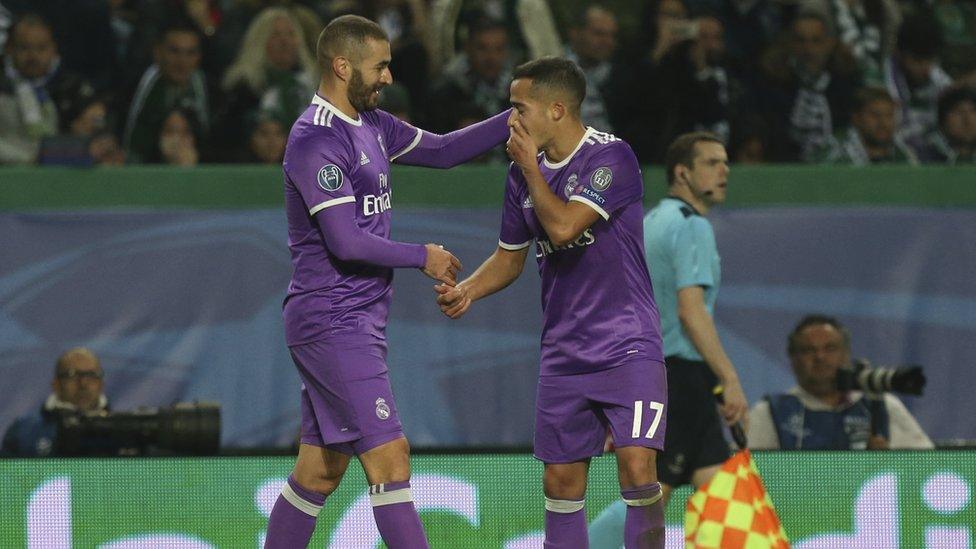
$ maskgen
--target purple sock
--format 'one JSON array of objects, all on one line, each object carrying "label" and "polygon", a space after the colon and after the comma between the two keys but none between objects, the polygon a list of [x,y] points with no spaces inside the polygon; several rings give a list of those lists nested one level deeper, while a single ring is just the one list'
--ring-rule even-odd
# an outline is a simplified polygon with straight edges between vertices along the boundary
[{"label": "purple sock", "polygon": [[307,547],[315,528],[316,520],[318,514],[324,504],[326,496],[311,491],[303,487],[290,475],[271,512],[264,547],[268,549],[291,549]]},{"label": "purple sock", "polygon": [[369,495],[376,524],[382,538],[389,549],[425,549],[429,547],[422,525],[412,499],[409,481],[403,481],[372,485],[369,489]]},{"label": "purple sock", "polygon": [[656,482],[621,491],[621,495],[627,506],[624,533],[624,545],[626,549],[663,549],[665,545],[665,532],[664,511],[661,488],[660,484]]},{"label": "purple sock", "polygon": [[584,509],[584,501],[555,500],[547,497],[546,502],[544,549],[586,549],[588,545],[587,527]]}]

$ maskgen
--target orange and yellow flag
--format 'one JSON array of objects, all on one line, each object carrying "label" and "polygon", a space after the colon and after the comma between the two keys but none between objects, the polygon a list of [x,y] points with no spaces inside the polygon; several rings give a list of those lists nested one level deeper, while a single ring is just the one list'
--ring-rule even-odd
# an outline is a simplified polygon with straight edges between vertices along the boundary
[{"label": "orange and yellow flag", "polygon": [[696,491],[687,503],[685,518],[685,549],[789,549],[789,542],[748,450],[742,450],[727,460],[711,480]]}]

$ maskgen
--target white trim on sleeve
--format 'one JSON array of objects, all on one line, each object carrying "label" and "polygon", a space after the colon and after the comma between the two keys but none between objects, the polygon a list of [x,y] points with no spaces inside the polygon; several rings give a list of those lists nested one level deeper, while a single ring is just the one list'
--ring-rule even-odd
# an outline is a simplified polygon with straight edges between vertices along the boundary
[{"label": "white trim on sleeve", "polygon": [[344,203],[355,202],[355,196],[346,196],[329,200],[321,203],[313,207],[309,210],[309,214],[313,216],[320,211],[329,207]]},{"label": "white trim on sleeve", "polygon": [[419,143],[422,137],[424,131],[417,127],[417,134],[414,139],[409,145],[399,152],[391,156],[389,161],[392,162],[398,158],[414,149]]},{"label": "white trim on sleeve", "polygon": [[570,201],[577,201],[582,202],[592,208],[600,214],[605,220],[609,221],[609,214],[600,206],[594,202],[580,195],[574,195],[569,198]]},{"label": "white trim on sleeve", "polygon": [[519,244],[512,244],[506,243],[500,240],[499,239],[498,246],[506,250],[513,251],[521,250],[532,244],[532,240]]}]

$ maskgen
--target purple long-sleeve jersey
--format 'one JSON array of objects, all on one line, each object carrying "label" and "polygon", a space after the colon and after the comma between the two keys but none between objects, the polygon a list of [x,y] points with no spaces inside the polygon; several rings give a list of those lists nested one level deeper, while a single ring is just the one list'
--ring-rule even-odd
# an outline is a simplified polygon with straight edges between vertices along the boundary
[{"label": "purple long-sleeve jersey", "polygon": [[541,375],[559,375],[588,372],[615,367],[635,358],[663,361],[659,318],[644,254],[643,239],[642,178],[636,158],[628,145],[614,136],[587,128],[582,140],[570,156],[558,163],[552,163],[540,153],[539,165],[545,180],[556,195],[566,200],[582,202],[595,210],[601,217],[568,246],[554,246],[537,217],[521,170],[513,165],[509,171],[504,202],[499,244],[503,249],[516,250],[532,245],[533,239],[541,278],[544,325],[542,336]]},{"label": "purple long-sleeve jersey", "polygon": [[344,333],[370,334],[384,338],[392,287],[393,267],[424,267],[427,253],[423,245],[390,241],[392,197],[389,166],[392,161],[435,167],[449,167],[475,157],[508,137],[507,112],[444,137],[424,132],[379,109],[360,113],[358,119],[350,118],[318,94],[291,128],[284,159],[285,196],[289,243],[294,270],[283,309],[287,345],[297,345]]}]

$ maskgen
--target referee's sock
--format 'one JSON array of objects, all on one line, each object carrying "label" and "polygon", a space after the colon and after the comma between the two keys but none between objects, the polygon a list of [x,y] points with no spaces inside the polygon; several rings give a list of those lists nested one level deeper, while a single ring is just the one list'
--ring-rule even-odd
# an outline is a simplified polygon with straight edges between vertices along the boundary
[{"label": "referee's sock", "polygon": [[660,483],[656,482],[628,489],[621,490],[622,497],[627,506],[624,530],[624,545],[626,549],[663,549],[665,545],[665,529],[664,508]]},{"label": "referee's sock", "polygon": [[307,546],[314,531],[317,517],[325,501],[326,496],[312,491],[302,486],[290,474],[272,510],[270,517],[264,545],[265,549],[290,549]]},{"label": "referee's sock", "polygon": [[587,529],[584,508],[585,500],[574,501],[570,500],[559,500],[545,497],[545,534],[544,549],[586,549],[588,545]]},{"label": "referee's sock", "polygon": [[376,524],[382,538],[388,547],[392,549],[425,549],[429,548],[423,528],[413,502],[409,481],[402,481],[371,485],[369,489],[369,496]]}]

